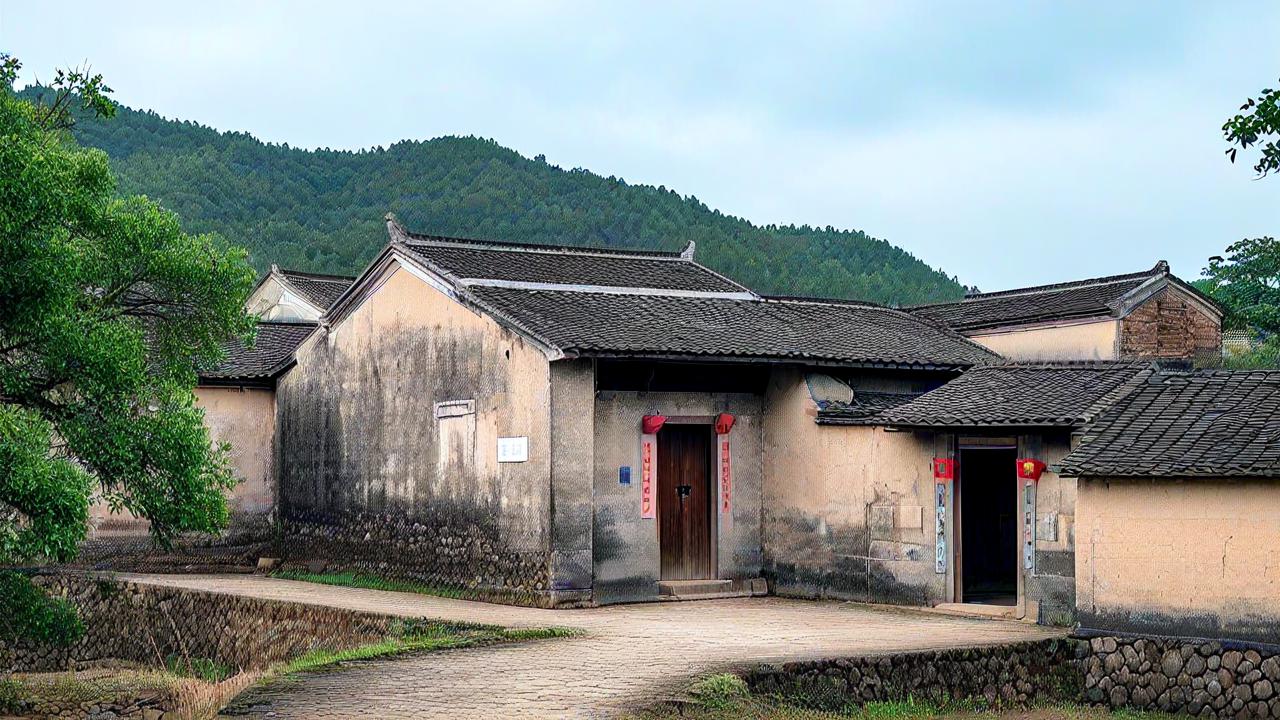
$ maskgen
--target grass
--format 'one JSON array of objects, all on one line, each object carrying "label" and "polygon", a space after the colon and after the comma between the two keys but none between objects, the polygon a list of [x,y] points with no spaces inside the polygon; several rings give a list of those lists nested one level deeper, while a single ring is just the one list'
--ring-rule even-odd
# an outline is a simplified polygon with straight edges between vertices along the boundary
[{"label": "grass", "polygon": [[1111,711],[1105,708],[1068,704],[1045,705],[1016,710],[992,710],[980,701],[963,700],[939,704],[909,698],[903,701],[869,703],[861,706],[849,705],[839,709],[814,709],[806,706],[803,698],[751,695],[741,679],[730,673],[701,678],[690,687],[688,701],[670,703],[630,716],[626,720],[664,720],[678,718],[690,720],[1028,720],[1173,720],[1173,715],[1126,710]]},{"label": "grass", "polygon": [[176,676],[198,679],[211,683],[216,683],[231,677],[237,673],[236,669],[228,665],[209,658],[186,658],[176,655],[169,655],[165,661],[165,669]]},{"label": "grass", "polygon": [[394,631],[392,636],[379,642],[345,650],[318,650],[310,652],[274,667],[268,673],[274,677],[285,677],[303,672],[313,671],[346,662],[360,661],[417,652],[425,652],[540,639],[571,637],[581,633],[577,630],[556,627],[544,628],[523,628],[509,629],[496,626],[433,622],[421,623],[406,620],[406,624]]},{"label": "grass", "polygon": [[[36,703],[47,702],[68,706],[150,691],[165,695],[211,695],[226,691],[218,683],[237,676],[238,670],[207,658],[188,658],[172,655],[165,660],[164,670],[103,669],[79,673],[49,673],[0,678],[0,716],[23,711]],[[575,636],[581,631],[563,628],[506,628],[489,625],[406,619],[395,622],[387,638],[377,642],[344,650],[316,650],[274,665],[261,674],[240,675],[232,694],[257,679],[259,686],[288,683],[300,673],[318,671],[348,662],[368,660],[409,653],[473,647],[500,643]],[[224,693],[210,712],[215,710],[230,698]]]},{"label": "grass", "polygon": [[272,577],[283,579],[339,586],[399,592],[406,592],[459,599],[468,597],[466,592],[457,588],[430,585],[413,581],[397,580],[349,572],[313,573],[297,570],[282,570],[271,573]]}]

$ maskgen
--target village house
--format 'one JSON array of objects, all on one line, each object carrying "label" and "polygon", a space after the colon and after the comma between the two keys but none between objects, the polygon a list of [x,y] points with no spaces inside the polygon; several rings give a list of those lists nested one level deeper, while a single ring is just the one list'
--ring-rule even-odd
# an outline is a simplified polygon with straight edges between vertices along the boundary
[{"label": "village house", "polygon": [[[943,327],[897,310],[862,303],[765,298],[695,262],[692,247],[680,254],[485,243],[412,234],[390,220],[390,244],[323,317],[321,327],[297,349],[297,366],[277,383],[280,514],[287,558],[323,559],[329,566],[403,574],[501,599],[555,606],[764,591],[770,528],[783,523],[824,521],[823,515],[806,514],[804,485],[769,481],[794,469],[775,460],[785,455],[796,422],[813,431],[809,376],[815,368],[848,387],[873,392],[919,393],[997,356]],[[892,492],[914,496],[928,469],[933,448],[892,437],[884,448],[913,470],[892,482]],[[901,581],[875,565],[877,574],[863,572],[849,596],[893,598]],[[824,520],[843,531],[864,525],[865,506],[851,501]],[[865,546],[856,564],[867,567]]]},{"label": "village house", "polygon": [[[1224,523],[1248,523],[1250,544],[1271,537],[1266,514],[1253,510],[1275,468],[1152,463],[1139,483],[1118,467],[1082,458],[1112,459],[1131,446],[1135,432],[1151,435],[1151,457],[1174,428],[1191,433],[1175,418],[1194,415],[1163,401],[1135,404],[1155,390],[1218,377],[1186,374],[1184,363],[1153,362],[1151,348],[1116,340],[1136,333],[1130,324],[1142,312],[1157,318],[1157,347],[1183,359],[1220,338],[1218,309],[1159,264],[1151,273],[1051,286],[1082,289],[1095,300],[1104,287],[1111,299],[1104,318],[1071,295],[1039,288],[1009,294],[1035,297],[1040,318],[1085,319],[1080,325],[1109,326],[1110,344],[1080,344],[1078,334],[1025,330],[1050,359],[1010,359],[983,345],[991,340],[933,307],[908,311],[846,301],[763,296],[698,264],[692,244],[681,253],[511,244],[413,234],[388,218],[389,243],[357,279],[272,270],[249,299],[262,324],[254,348],[233,347],[224,366],[203,374],[197,392],[216,440],[231,440],[237,471],[246,481],[231,494],[234,527],[222,544],[246,563],[269,551],[291,566],[408,578],[471,596],[552,607],[764,593],[940,607],[1067,625],[1077,620],[1099,631],[1215,632],[1254,639],[1276,581],[1240,557],[1235,586],[1193,596],[1194,569],[1166,583],[1165,574],[1147,577],[1116,544],[1132,542],[1138,529],[1193,515],[1191,502],[1222,505],[1174,551],[1218,546]],[[1243,421],[1275,434],[1275,396],[1260,396],[1270,379],[1254,381],[1262,413]],[[1252,448],[1265,432],[1235,438]],[[1257,598],[1249,609],[1229,598]]]},{"label": "village house", "polygon": [[1167,358],[1206,359],[1220,356],[1222,311],[1216,302],[1173,274],[1165,261],[1160,261],[1149,271],[996,292],[970,294],[958,302],[913,307],[910,311],[943,323],[1011,360],[1027,360]]},{"label": "village house", "polygon": [[1057,473],[1077,479],[1076,534],[1077,618],[1084,632],[1149,634],[1241,640],[1280,645],[1280,564],[1275,555],[1280,539],[1280,371],[1263,371],[1164,373],[1147,378],[1137,390],[1112,405],[1088,428],[1078,448],[1057,463]]}]

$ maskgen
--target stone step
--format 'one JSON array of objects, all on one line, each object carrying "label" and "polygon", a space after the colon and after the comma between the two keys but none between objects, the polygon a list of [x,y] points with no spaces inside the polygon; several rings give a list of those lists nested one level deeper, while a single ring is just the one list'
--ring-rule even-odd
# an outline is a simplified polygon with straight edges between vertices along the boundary
[{"label": "stone step", "polygon": [[974,617],[983,617],[1001,619],[1016,619],[1019,607],[1012,605],[1000,605],[973,603],[941,603],[929,609],[938,613]]},{"label": "stone step", "polygon": [[744,580],[729,580],[707,579],[701,580],[659,581],[659,595],[664,600],[698,600],[746,597],[767,594],[767,584],[761,577]]}]

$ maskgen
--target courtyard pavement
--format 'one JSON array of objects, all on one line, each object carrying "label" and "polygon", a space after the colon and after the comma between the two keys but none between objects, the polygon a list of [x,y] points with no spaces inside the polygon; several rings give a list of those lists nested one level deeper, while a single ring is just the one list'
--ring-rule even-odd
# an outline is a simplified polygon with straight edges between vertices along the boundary
[{"label": "courtyard pavement", "polygon": [[543,610],[382,591],[328,586],[256,576],[174,575],[122,575],[123,580],[391,614],[522,627],[555,626],[578,628],[586,632],[582,637],[438,652],[347,664],[338,670],[304,674],[296,681],[254,693],[256,718],[604,718],[677,695],[696,675],[760,663],[988,645],[1065,636],[1064,630],[1008,621],[954,617],[914,610],[844,603],[759,598],[673,603],[654,603],[574,610]]}]

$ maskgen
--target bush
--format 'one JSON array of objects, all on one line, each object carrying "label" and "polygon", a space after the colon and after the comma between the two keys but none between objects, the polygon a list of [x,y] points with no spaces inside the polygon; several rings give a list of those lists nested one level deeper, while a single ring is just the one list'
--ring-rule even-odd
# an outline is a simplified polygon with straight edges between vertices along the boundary
[{"label": "bush", "polygon": [[44,644],[63,646],[70,645],[82,637],[85,629],[72,604],[65,599],[49,597],[25,575],[11,571],[0,571],[0,639],[12,641],[20,638]]},{"label": "bush", "polygon": [[695,682],[690,691],[693,696],[702,704],[710,708],[720,709],[732,706],[750,693],[744,680],[739,676],[727,673],[708,676]]}]

